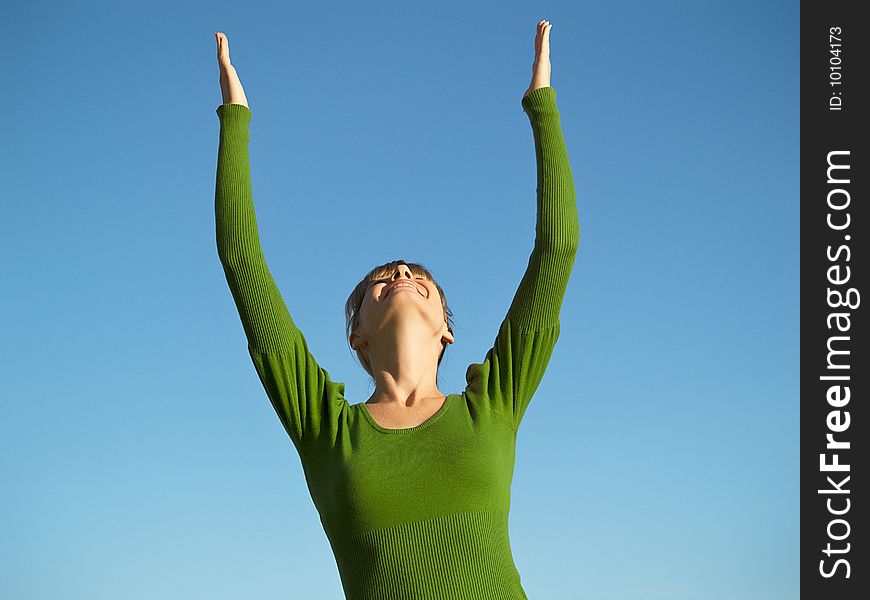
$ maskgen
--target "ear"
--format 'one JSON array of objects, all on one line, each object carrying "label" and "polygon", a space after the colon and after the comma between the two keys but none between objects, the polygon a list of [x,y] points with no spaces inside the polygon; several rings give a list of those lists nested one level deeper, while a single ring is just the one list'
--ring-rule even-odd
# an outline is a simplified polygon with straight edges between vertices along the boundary
[{"label": "ear", "polygon": [[356,334],[357,333],[352,333],[350,337],[350,341],[351,347],[355,350],[361,350],[367,343],[365,339],[361,336]]},{"label": "ear", "polygon": [[455,337],[452,332],[448,329],[444,328],[446,329],[442,332],[442,341],[445,342],[450,343],[454,343],[455,341]]}]

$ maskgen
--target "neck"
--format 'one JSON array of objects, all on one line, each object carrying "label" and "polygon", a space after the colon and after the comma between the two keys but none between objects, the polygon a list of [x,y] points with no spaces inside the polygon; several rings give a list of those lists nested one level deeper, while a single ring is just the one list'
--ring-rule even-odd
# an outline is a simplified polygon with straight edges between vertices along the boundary
[{"label": "neck", "polygon": [[446,396],[438,390],[436,382],[438,357],[442,349],[440,336],[435,336],[416,327],[399,325],[395,328],[382,330],[377,340],[369,340],[369,356],[376,384],[376,389],[367,403],[397,403],[407,407],[423,401],[442,398]]}]

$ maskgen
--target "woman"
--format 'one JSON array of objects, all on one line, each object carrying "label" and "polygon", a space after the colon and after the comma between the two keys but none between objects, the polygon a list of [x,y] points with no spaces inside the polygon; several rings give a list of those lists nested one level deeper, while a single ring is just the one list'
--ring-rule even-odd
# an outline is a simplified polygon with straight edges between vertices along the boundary
[{"label": "woman", "polygon": [[305,338],[294,323],[270,273],[261,249],[252,196],[248,147],[251,112],[229,54],[227,36],[216,32],[223,104],[217,108],[220,124],[215,204],[217,250],[246,334],[249,354],[271,402],[301,458],[307,484],[335,557],[347,599],[526,599],[509,545],[508,520],[517,428],[548,364],[560,331],[559,313],[580,240],[574,185],[550,77],[549,21],[537,24],[532,80],[520,103],[531,121],[537,160],[537,216],[535,244],[515,297],[483,362],[468,366],[466,389],[460,394],[443,394],[436,385],[438,367],[447,344],[455,342],[444,292],[424,266],[396,260],[374,268],[357,286],[346,303],[348,341],[377,385],[368,401],[351,405],[344,396],[344,384],[332,381],[310,352]]}]

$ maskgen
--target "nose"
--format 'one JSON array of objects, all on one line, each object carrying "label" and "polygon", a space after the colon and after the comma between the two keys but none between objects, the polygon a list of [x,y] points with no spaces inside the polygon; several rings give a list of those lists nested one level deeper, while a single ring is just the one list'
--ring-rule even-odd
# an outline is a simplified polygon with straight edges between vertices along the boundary
[{"label": "nose", "polygon": [[395,280],[403,277],[409,279],[413,279],[410,267],[404,264],[400,264],[397,268],[393,275],[392,279]]}]

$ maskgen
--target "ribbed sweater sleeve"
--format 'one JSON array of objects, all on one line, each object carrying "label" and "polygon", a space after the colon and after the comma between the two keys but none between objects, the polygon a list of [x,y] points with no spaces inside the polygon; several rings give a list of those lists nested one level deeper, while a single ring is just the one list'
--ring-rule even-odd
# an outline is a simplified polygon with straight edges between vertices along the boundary
[{"label": "ribbed sweater sleeve", "polygon": [[554,87],[544,87],[532,91],[522,99],[521,104],[530,121],[534,140],[537,172],[535,242],[524,274],[494,342],[483,362],[470,365],[466,373],[466,394],[508,417],[516,430],[543,376],[560,332],[559,315],[579,245],[579,222],[573,178],[561,125]]},{"label": "ribbed sweater sleeve", "polygon": [[321,434],[322,425],[329,423],[330,411],[339,409],[343,401],[344,383],[331,381],[328,372],[319,366],[309,349],[306,339],[294,322],[269,269],[261,245],[253,200],[249,151],[251,110],[245,105],[226,103],[216,109],[220,122],[220,132],[216,176],[215,204],[216,242],[219,257],[248,341],[248,351],[263,385],[285,429],[298,449],[302,449],[301,443]]}]

